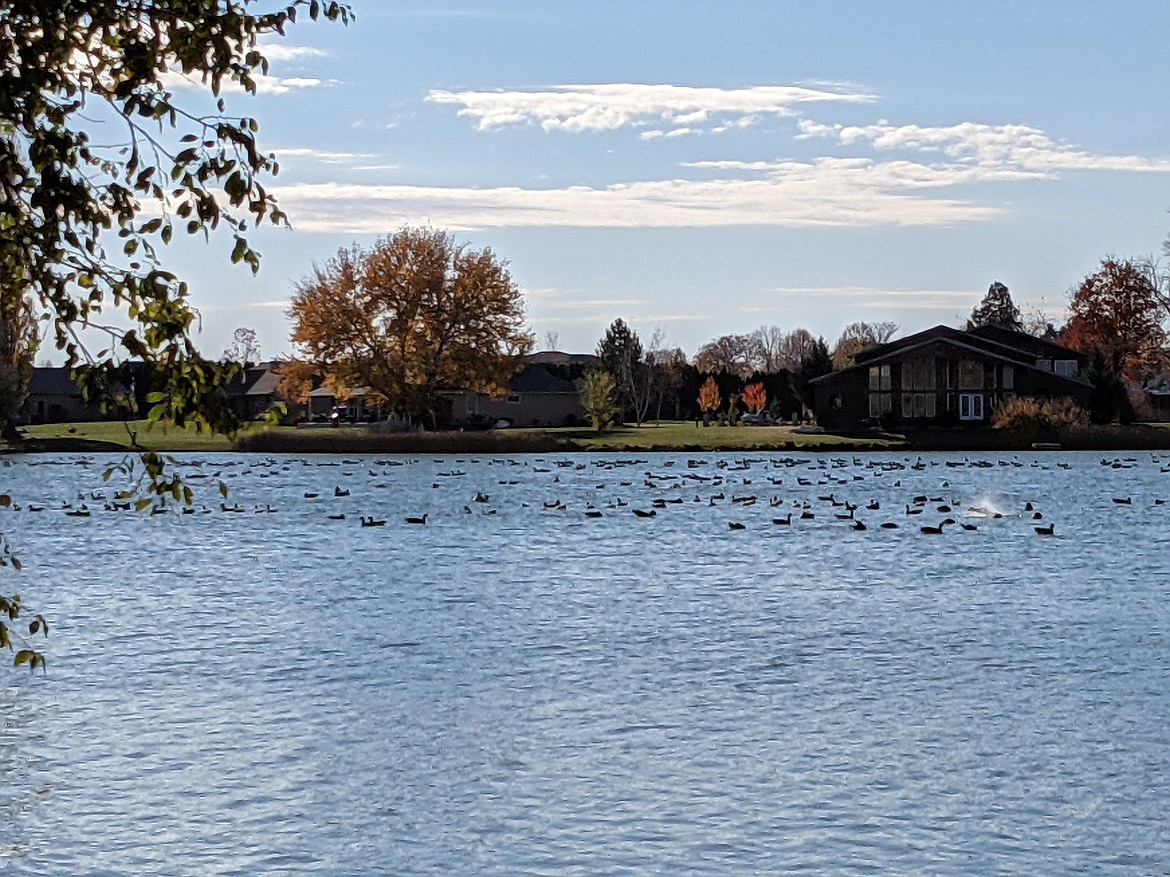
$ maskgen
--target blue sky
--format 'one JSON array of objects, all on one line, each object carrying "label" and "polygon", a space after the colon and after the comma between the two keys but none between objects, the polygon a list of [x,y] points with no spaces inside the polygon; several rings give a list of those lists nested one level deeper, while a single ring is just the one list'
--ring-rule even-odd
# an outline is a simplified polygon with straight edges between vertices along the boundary
[{"label": "blue sky", "polygon": [[172,247],[171,264],[187,278],[203,321],[198,344],[217,357],[238,325],[257,329],[265,357],[291,352],[285,307],[294,283],[344,245],[367,244],[406,225],[432,225],[505,258],[524,293],[527,315],[540,344],[555,331],[560,349],[590,352],[614,317],[689,353],[720,334],[804,327],[832,342],[848,322],[893,320],[907,333],[941,322],[958,326],[996,279],[1008,284],[1018,305],[1060,315],[1072,288],[1106,256],[1155,255],[1170,228],[1170,125],[1164,109],[1170,82],[1163,41],[1170,30],[1170,4],[1159,2],[836,3],[832,2],[405,2],[354,0],[351,26],[299,23],[267,48],[272,65],[257,97],[229,95],[229,109],[259,118],[261,145],[278,156],[282,172],[269,183],[294,225],[254,236],[264,258],[259,276],[227,263],[230,241]]}]

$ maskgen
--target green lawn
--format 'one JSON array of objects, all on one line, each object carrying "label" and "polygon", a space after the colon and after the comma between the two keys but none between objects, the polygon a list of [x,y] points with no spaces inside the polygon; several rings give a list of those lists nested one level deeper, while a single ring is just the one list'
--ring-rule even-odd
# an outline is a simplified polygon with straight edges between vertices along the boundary
[{"label": "green lawn", "polygon": [[639,427],[627,425],[607,430],[600,434],[589,428],[528,429],[509,430],[509,432],[547,435],[570,443],[581,450],[596,451],[625,450],[802,450],[843,450],[884,449],[904,447],[904,442],[897,438],[854,438],[800,431],[790,426],[696,426],[693,421],[664,421],[659,424],[648,423]]},{"label": "green lawn", "polygon": [[[53,450],[72,446],[87,450],[129,450],[132,446],[132,433],[136,436],[138,445],[145,449],[159,451],[187,451],[230,450],[233,444],[227,437],[207,432],[198,432],[193,429],[180,429],[156,424],[152,429],[147,421],[132,421],[124,423],[119,421],[32,425],[20,428],[30,445],[25,450]],[[260,429],[264,427],[248,424],[245,429]]]},{"label": "green lawn", "polygon": [[[245,424],[239,436],[247,441],[242,449],[268,453],[505,453],[548,452],[554,450],[604,452],[667,450],[682,451],[849,451],[914,449],[994,451],[1027,449],[1029,443],[991,430],[975,432],[941,431],[869,437],[851,437],[798,430],[789,426],[697,426],[691,421],[612,428],[600,434],[588,428],[510,429],[497,432],[377,433],[362,427],[311,429]],[[160,426],[150,429],[145,422],[100,422],[30,426],[22,428],[27,444],[9,450],[33,452],[71,452],[123,451],[131,449],[130,429],[136,432],[139,446],[148,450],[205,452],[232,450],[233,444],[225,436]],[[1065,449],[1170,450],[1170,423],[1096,427],[1062,438]]]}]

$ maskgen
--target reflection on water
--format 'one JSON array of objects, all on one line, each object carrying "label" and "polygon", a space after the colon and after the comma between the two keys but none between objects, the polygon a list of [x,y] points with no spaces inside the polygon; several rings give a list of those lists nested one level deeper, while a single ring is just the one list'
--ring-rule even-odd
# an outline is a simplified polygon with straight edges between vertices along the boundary
[{"label": "reflection on water", "polygon": [[[18,508],[0,511],[0,525],[26,561],[19,587],[55,619],[47,677],[7,673],[0,695],[0,810],[9,828],[0,856],[10,874],[697,873],[1152,873],[1170,868],[1164,813],[1170,803],[1170,645],[1167,628],[1170,457],[1044,454],[997,457],[873,455],[807,458],[708,456],[380,459],[218,457],[183,461],[207,512],[152,517],[105,509],[102,459],[22,460],[0,471]],[[217,481],[228,483],[235,512],[221,510]],[[89,507],[91,517],[66,517],[62,503]],[[387,521],[383,527],[360,527],[361,515]]]}]

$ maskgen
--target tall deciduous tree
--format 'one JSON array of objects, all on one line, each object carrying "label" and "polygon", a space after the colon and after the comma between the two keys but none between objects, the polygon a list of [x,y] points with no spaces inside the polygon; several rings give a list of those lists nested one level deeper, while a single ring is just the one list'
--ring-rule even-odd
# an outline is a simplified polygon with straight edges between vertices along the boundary
[{"label": "tall deciduous tree", "polygon": [[255,364],[260,361],[261,351],[259,340],[255,330],[247,327],[239,327],[234,331],[232,342],[224,351],[223,359],[228,362],[243,364]]},{"label": "tall deciduous tree", "polygon": [[898,324],[889,321],[875,323],[867,322],[855,322],[846,326],[836,344],[831,355],[833,366],[839,370],[852,365],[855,355],[865,349],[885,343],[897,332]]},{"label": "tall deciduous tree", "polygon": [[[182,423],[228,429],[232,424],[225,407],[214,404],[234,373],[202,358],[189,333],[195,318],[184,282],[162,267],[155,248],[179,233],[205,235],[221,226],[231,235],[231,259],[257,269],[260,257],[247,242],[251,225],[285,220],[261,180],[276,169],[275,160],[258,149],[256,120],[229,112],[221,93],[231,88],[255,93],[258,75],[268,70],[260,39],[283,32],[301,10],[315,18],[348,20],[349,8],[336,2],[294,0],[271,12],[252,13],[250,0],[148,0],[132,3],[96,3],[85,0],[30,0],[0,4],[0,270],[6,295],[29,296],[51,316],[51,337],[71,366],[89,366],[78,378],[84,394],[108,397],[118,359],[141,359],[167,401],[152,412]],[[193,114],[176,101],[167,79],[178,71],[220,98],[212,114]],[[101,329],[109,336],[103,352],[91,354],[78,328]],[[130,324],[100,321],[111,305],[123,312]],[[102,124],[100,139],[89,132],[103,114],[114,121]]]},{"label": "tall deciduous tree", "polygon": [[[65,353],[87,398],[108,402],[114,398],[121,359],[142,360],[146,378],[164,399],[151,410],[152,418],[167,416],[174,422],[229,431],[235,423],[219,400],[235,372],[202,358],[189,335],[195,318],[184,282],[163,267],[155,248],[170,241],[175,232],[206,235],[222,225],[232,235],[231,260],[258,269],[259,257],[246,240],[251,226],[264,221],[283,222],[284,218],[260,180],[277,166],[256,144],[257,121],[229,111],[220,93],[233,89],[253,94],[268,64],[260,40],[282,34],[301,11],[313,19],[349,20],[349,7],[332,0],[285,0],[272,12],[253,13],[251,0],[139,0],[135,2],[95,2],[87,0],[5,0],[0,11],[0,297],[31,301],[49,317],[51,340]],[[157,454],[143,454],[141,487],[157,497],[188,495]],[[218,98],[213,114],[193,113],[176,100],[167,80],[177,71]],[[106,332],[105,351],[89,351],[81,327]],[[10,620],[22,612],[20,599],[0,601]],[[26,648],[16,655],[35,668],[44,658]],[[114,311],[125,317],[102,326],[100,314]]]},{"label": "tall deciduous tree", "polygon": [[706,344],[696,353],[694,362],[699,371],[713,374],[724,373],[736,375],[741,378],[745,378],[756,372],[762,371],[765,358],[764,348],[760,338],[755,335],[723,335]]},{"label": "tall deciduous tree", "polygon": [[1013,301],[1008,286],[996,280],[990,286],[985,296],[973,310],[969,320],[970,325],[977,327],[979,326],[992,325],[1016,331],[1023,331],[1023,324],[1020,310]]},{"label": "tall deciduous tree", "polygon": [[490,249],[474,250],[439,230],[407,228],[376,243],[370,250],[344,249],[296,285],[289,312],[293,325],[292,339],[301,359],[314,365],[335,390],[368,386],[390,409],[437,423],[440,394],[444,389],[501,394],[534,340],[525,327],[521,293],[507,269]]},{"label": "tall deciduous tree", "polygon": [[[658,373],[650,356],[645,351],[639,335],[620,318],[614,320],[597,346],[597,355],[603,366],[614,378],[620,404],[630,414],[637,425],[642,425],[655,392]],[[656,332],[650,343],[651,350],[661,343],[660,333]]]},{"label": "tall deciduous tree", "polygon": [[8,443],[19,443],[20,437],[16,425],[27,397],[39,341],[38,323],[31,299],[0,292],[0,436]]},{"label": "tall deciduous tree", "polygon": [[1065,329],[1065,342],[1074,348],[1085,352],[1100,351],[1107,367],[1133,381],[1139,380],[1149,372],[1158,370],[1165,362],[1167,334],[1164,322],[1165,315],[1150,265],[1132,260],[1120,260],[1110,256],[1102,261],[1100,269],[1087,277],[1073,292],[1069,309],[1070,317]]}]

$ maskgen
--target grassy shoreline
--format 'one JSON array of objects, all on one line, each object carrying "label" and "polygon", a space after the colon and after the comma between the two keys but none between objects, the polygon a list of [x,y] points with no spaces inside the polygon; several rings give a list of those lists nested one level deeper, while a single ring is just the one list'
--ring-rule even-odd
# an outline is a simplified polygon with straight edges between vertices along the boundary
[{"label": "grassy shoreline", "polygon": [[[543,453],[566,452],[704,452],[727,451],[790,452],[932,451],[1007,452],[1030,449],[1033,438],[990,430],[926,429],[900,434],[839,435],[787,426],[695,426],[692,421],[617,427],[600,434],[584,428],[521,429],[493,432],[450,432],[388,433],[362,427],[301,429],[249,423],[233,441],[223,436],[132,422],[128,424],[103,422],[29,426],[22,429],[26,441],[18,446],[3,446],[4,453],[90,453],[131,451],[135,440],[141,448],[165,452],[203,452],[392,454]],[[1170,450],[1170,423],[1094,427],[1058,438],[1063,449],[1111,451],[1142,450]]]}]

